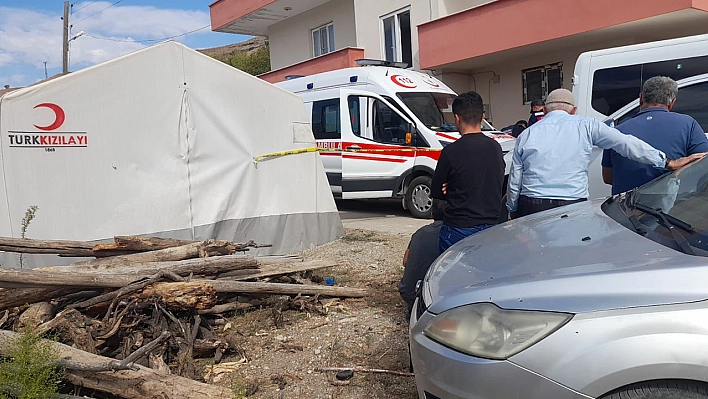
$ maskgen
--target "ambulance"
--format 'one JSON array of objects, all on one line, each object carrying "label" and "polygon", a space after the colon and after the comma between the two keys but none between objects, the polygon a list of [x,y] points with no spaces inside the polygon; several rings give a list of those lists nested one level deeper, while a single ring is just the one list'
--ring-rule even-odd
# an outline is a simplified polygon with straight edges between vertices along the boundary
[{"label": "ambulance", "polygon": [[[429,218],[432,205],[431,184],[433,174],[442,149],[460,137],[454,124],[452,103],[457,94],[439,80],[423,73],[407,69],[402,64],[376,60],[357,60],[358,66],[307,76],[292,76],[277,85],[302,97],[311,124],[317,146],[328,150],[320,154],[333,195],[343,199],[402,198],[403,207],[417,218]],[[482,129],[485,134],[498,141],[502,148],[507,166],[507,175],[515,140],[512,136],[498,131],[484,119]]]}]

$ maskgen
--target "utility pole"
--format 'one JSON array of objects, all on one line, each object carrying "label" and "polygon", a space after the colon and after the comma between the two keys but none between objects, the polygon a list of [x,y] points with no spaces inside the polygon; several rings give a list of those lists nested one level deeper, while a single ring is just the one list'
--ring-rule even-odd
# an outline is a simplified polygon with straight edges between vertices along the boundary
[{"label": "utility pole", "polygon": [[64,74],[68,73],[68,61],[69,39],[69,1],[65,1],[64,4],[63,29],[63,48],[62,52],[63,58],[63,72]]},{"label": "utility pole", "polygon": [[45,79],[49,78],[48,77],[47,68],[47,61],[42,62],[44,63],[45,75]]}]

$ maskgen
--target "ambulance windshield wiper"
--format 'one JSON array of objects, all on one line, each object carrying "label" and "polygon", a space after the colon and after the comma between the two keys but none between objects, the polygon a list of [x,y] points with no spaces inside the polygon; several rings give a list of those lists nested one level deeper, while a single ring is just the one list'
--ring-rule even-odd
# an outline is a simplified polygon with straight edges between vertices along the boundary
[{"label": "ambulance windshield wiper", "polygon": [[654,209],[640,203],[633,203],[632,199],[631,197],[628,206],[632,209],[636,209],[655,217],[659,223],[661,225],[671,232],[672,237],[682,250],[685,253],[691,255],[696,255],[696,254],[693,248],[688,242],[685,237],[674,228],[677,227],[685,231],[690,233],[694,232],[693,227],[688,223],[664,212],[660,209]]}]

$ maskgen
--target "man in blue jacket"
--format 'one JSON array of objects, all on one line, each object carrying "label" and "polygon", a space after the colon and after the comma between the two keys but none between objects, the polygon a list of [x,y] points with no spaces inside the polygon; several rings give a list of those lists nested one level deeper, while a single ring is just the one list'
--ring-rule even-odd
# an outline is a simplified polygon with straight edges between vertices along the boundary
[{"label": "man in blue jacket", "polygon": [[[698,122],[690,116],[677,113],[670,111],[677,100],[678,86],[676,82],[669,77],[657,76],[649,79],[644,83],[640,96],[640,110],[634,117],[619,125],[617,129],[624,133],[638,138],[666,154],[668,159],[677,159],[695,154],[708,152],[708,139]],[[644,184],[663,174],[666,171],[622,157],[613,150],[604,150],[602,164],[603,181],[612,185],[612,195],[628,191]]]}]

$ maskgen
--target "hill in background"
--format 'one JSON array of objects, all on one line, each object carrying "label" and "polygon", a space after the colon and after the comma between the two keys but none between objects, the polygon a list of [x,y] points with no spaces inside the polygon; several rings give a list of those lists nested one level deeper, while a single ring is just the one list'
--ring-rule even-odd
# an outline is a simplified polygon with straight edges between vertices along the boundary
[{"label": "hill in background", "polygon": [[200,52],[237,68],[253,75],[257,75],[271,71],[270,64],[270,57],[267,39],[263,37],[254,37],[243,42],[211,48],[198,50]]}]

